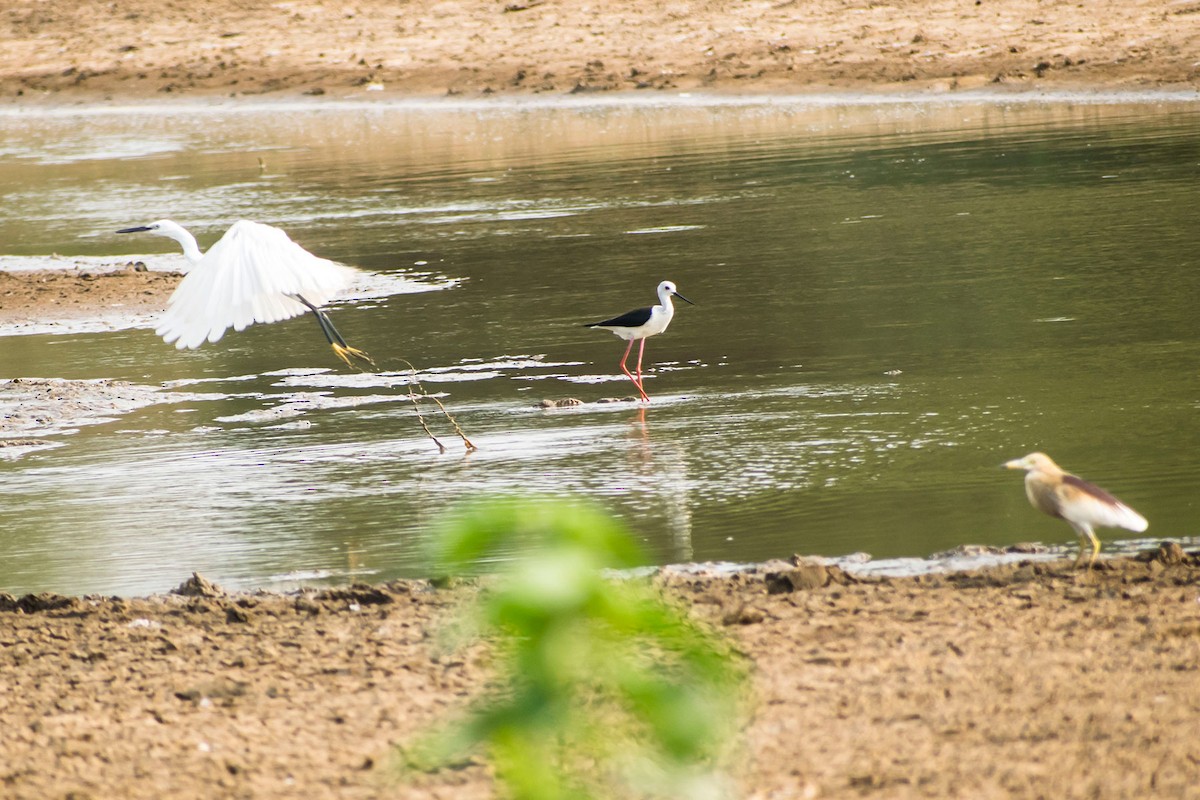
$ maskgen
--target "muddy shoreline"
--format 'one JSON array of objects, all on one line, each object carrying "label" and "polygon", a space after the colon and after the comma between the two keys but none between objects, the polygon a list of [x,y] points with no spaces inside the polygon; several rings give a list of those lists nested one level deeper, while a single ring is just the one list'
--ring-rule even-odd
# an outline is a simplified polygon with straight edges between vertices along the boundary
[{"label": "muddy shoreline", "polygon": [[113,329],[148,323],[165,308],[168,299],[183,276],[180,272],[147,271],[141,262],[128,262],[99,269],[89,266],[66,269],[28,270],[0,270],[0,332],[5,335],[77,330],[84,326]]},{"label": "muddy shoreline", "polygon": [[[1200,777],[1200,556],[1166,547],[1141,559],[1106,560],[1091,574],[1072,571],[1067,562],[1024,562],[984,570],[907,579],[866,579],[807,563],[725,576],[665,572],[657,580],[663,594],[733,641],[752,676],[742,749],[728,768],[742,797],[1195,797]],[[404,781],[396,770],[395,748],[460,708],[487,685],[491,666],[486,642],[452,653],[438,646],[439,634],[473,587],[439,590],[420,580],[296,593],[225,593],[193,580],[178,594],[141,598],[0,595],[0,678],[10,687],[0,700],[0,782],[5,797],[206,797],[485,798],[495,791],[485,760]]]},{"label": "muddy shoreline", "polygon": [[1119,4],[1082,4],[1028,0],[953,2],[948,0],[735,2],[728,0],[572,3],[559,0],[468,2],[464,0],[361,0],[349,6],[320,0],[284,4],[257,0],[205,0],[193,3],[129,0],[102,10],[80,0],[12,0],[0,15],[0,99],[14,104],[97,102],[136,98],[282,96],[331,97],[553,95],[612,92],[708,91],[743,93],[954,91],[977,88],[1194,87],[1200,84],[1200,5],[1190,0],[1168,3],[1134,0]]}]

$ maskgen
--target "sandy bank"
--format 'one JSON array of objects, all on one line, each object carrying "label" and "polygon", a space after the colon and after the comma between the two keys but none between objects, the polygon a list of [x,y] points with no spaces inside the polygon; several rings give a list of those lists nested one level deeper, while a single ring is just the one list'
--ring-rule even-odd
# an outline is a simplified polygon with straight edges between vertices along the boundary
[{"label": "sandy bank", "polygon": [[423,96],[681,90],[784,93],[836,89],[893,91],[917,88],[943,91],[979,87],[1194,87],[1200,77],[1200,3],[1145,0],[1085,4],[1031,0],[897,0],[888,4],[855,0],[667,0],[579,3],[562,0],[415,0],[399,4],[389,0],[270,2],[263,0],[204,0],[194,3],[128,0],[101,8],[81,0],[11,0],[0,13],[0,98],[22,103],[48,99],[61,102],[199,94],[236,95]]},{"label": "sandy bank", "polygon": [[[862,580],[823,567],[777,568],[732,578],[682,573],[662,576],[663,591],[733,639],[751,667],[753,689],[742,752],[732,769],[745,797],[1188,798],[1200,783],[1200,558],[1169,548],[1144,560],[1114,559],[1090,575],[1072,572],[1064,562],[1015,564],[983,571],[908,579]],[[462,590],[438,591],[419,581],[290,595],[197,593],[140,599],[0,596],[0,678],[9,689],[0,696],[0,783],[5,797],[196,797],[480,798],[492,796],[492,782],[483,761],[400,785],[391,767],[391,748],[462,705],[484,687],[490,673],[486,645],[451,655],[437,649],[435,633],[453,612]]]}]

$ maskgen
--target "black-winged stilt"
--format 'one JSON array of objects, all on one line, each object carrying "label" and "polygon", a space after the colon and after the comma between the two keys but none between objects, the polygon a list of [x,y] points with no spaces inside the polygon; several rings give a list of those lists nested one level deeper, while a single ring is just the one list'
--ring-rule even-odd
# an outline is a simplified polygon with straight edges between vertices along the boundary
[{"label": "black-winged stilt", "polygon": [[[585,327],[603,328],[628,341],[627,347],[620,363],[621,369],[637,388],[643,401],[649,402],[649,398],[644,389],[642,382],[642,361],[646,338],[664,332],[673,318],[674,308],[671,298],[675,296],[690,304],[695,304],[677,292],[675,284],[670,281],[662,281],[657,288],[659,304],[630,311],[617,317],[599,322],[586,324]],[[626,363],[634,340],[640,340],[636,379],[627,368]]]}]

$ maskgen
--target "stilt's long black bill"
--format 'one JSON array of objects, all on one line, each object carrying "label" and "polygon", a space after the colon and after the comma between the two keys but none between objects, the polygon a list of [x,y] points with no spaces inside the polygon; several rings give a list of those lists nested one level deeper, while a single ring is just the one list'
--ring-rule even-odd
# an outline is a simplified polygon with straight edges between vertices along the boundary
[{"label": "stilt's long black bill", "polygon": [[139,226],[123,229],[117,230],[116,233],[127,233],[142,232],[151,230],[150,226]]},{"label": "stilt's long black bill", "polygon": [[695,305],[695,303],[682,295],[676,291],[676,292],[671,293],[676,297],[690,304]]}]

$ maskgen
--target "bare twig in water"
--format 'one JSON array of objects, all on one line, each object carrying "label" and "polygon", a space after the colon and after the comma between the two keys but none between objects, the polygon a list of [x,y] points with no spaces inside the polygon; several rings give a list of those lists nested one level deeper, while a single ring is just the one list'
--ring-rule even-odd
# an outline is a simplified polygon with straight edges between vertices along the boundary
[{"label": "bare twig in water", "polygon": [[426,422],[422,414],[417,399],[420,396],[413,392],[409,392],[409,398],[413,405],[419,423],[427,435],[439,448],[440,453],[446,453],[446,448],[440,441],[431,431]]},{"label": "bare twig in water", "polygon": [[[420,397],[427,397],[435,402],[464,444],[468,453],[478,449],[469,439],[456,420],[448,411],[439,399],[428,395],[420,381],[415,366],[405,359],[401,358],[399,360],[410,369],[412,383],[420,393],[409,392],[409,398],[412,403],[419,423],[426,434],[438,447],[441,453],[445,453],[447,449],[431,431],[422,413],[418,403]],[[350,355],[364,360],[377,370],[377,365],[366,353],[347,346],[330,323],[327,329],[326,323],[322,321],[322,328],[329,336],[335,352],[348,366],[361,372],[366,372],[346,356]],[[310,305],[314,312],[318,314],[318,322],[323,319],[316,308]],[[342,345],[339,350],[338,343]]]},{"label": "bare twig in water", "polygon": [[427,435],[439,448],[442,453],[446,452],[446,448],[434,435],[429,428],[421,412],[417,401],[421,397],[426,397],[435,403],[452,426],[455,432],[462,440],[468,453],[478,449],[466,435],[456,420],[448,411],[439,399],[428,394],[421,383],[415,366],[401,357],[400,361],[407,365],[411,373],[411,379],[419,393],[410,392],[409,398],[413,404],[418,420]]},{"label": "bare twig in water", "polygon": [[[457,434],[463,441],[468,451],[473,451],[478,449],[467,437],[455,419],[448,411],[440,400],[436,397],[427,395],[432,401],[436,403],[452,426]],[[423,388],[422,393],[424,394]]]}]

